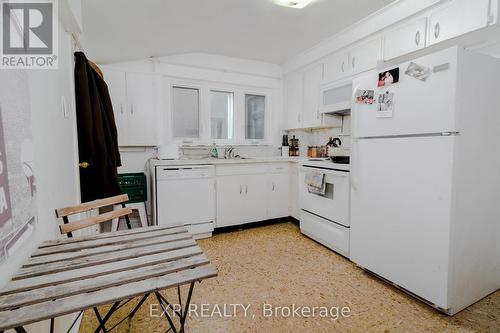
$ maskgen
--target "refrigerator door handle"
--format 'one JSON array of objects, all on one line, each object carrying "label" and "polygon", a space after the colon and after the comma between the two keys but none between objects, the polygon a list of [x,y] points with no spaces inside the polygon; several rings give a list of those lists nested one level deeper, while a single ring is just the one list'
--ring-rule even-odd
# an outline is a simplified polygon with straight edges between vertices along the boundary
[{"label": "refrigerator door handle", "polygon": [[359,106],[354,102],[356,97],[356,93],[359,88],[358,86],[354,87],[353,87],[351,99],[351,115],[352,123],[351,121],[352,126],[351,131],[351,135],[354,139],[358,136],[359,130],[358,122],[358,118],[356,114],[356,110]]},{"label": "refrigerator door handle", "polygon": [[353,155],[351,161],[351,170],[350,174],[351,180],[351,186],[354,191],[356,191],[358,187],[358,175],[359,169],[358,167],[359,163],[358,159],[359,155],[358,150],[359,152],[359,148],[358,145],[359,139],[353,136],[352,141],[352,147],[351,154]]}]

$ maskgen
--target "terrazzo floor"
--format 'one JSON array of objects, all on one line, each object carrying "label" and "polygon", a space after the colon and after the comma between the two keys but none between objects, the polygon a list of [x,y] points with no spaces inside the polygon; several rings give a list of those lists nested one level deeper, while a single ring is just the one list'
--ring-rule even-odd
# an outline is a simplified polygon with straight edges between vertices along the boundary
[{"label": "terrazzo floor", "polygon": [[[297,225],[290,222],[219,234],[209,239],[200,240],[199,244],[218,270],[218,276],[195,285],[192,302],[198,306],[198,311],[187,320],[186,332],[429,332],[500,332],[500,290],[452,317],[444,315],[358,268],[351,262],[301,234]],[[113,332],[164,332],[169,328],[165,319],[149,315],[158,315],[156,300],[150,297],[135,317],[118,325]],[[323,306],[334,309],[328,317],[298,317],[268,316],[269,312],[263,312],[265,305],[292,307],[292,303],[298,306]],[[98,325],[93,312],[86,311],[79,332],[93,332]],[[223,313],[223,304],[237,304],[250,305],[245,318],[243,308],[238,308],[234,317],[228,317],[233,314],[232,308],[226,308],[225,317],[218,316],[217,308]],[[110,327],[131,310],[134,304],[129,303],[118,311],[112,318]],[[205,318],[200,308],[203,303],[209,304],[207,314],[214,311],[216,316]],[[176,291],[163,292],[168,299],[176,299]],[[336,317],[335,308],[344,308],[344,316]],[[106,311],[109,305],[100,309]]]}]

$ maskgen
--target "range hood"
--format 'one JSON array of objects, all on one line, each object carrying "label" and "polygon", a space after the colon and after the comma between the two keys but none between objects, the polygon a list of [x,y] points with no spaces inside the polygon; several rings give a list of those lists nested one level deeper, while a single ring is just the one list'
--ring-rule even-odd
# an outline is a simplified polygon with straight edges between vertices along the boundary
[{"label": "range hood", "polygon": [[320,112],[326,114],[341,115],[339,116],[348,115],[351,113],[352,95],[352,81],[349,80],[344,82],[331,85],[327,85],[322,87],[320,95]]}]

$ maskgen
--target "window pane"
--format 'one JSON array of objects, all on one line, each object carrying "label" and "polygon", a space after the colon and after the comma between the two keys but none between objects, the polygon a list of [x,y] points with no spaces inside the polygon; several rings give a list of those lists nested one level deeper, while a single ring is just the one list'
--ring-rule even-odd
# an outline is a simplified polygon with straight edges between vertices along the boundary
[{"label": "window pane", "polygon": [[233,93],[228,92],[210,91],[211,115],[211,139],[233,139],[233,128],[234,124],[233,117]]},{"label": "window pane", "polygon": [[194,88],[173,87],[172,100],[173,98],[173,111],[172,109],[173,117],[173,135],[177,138],[199,138],[199,90]]},{"label": "window pane", "polygon": [[257,95],[253,95],[245,94],[245,108],[246,116],[245,114],[246,124],[245,129],[246,135],[246,139],[264,139],[265,127],[265,96]]}]

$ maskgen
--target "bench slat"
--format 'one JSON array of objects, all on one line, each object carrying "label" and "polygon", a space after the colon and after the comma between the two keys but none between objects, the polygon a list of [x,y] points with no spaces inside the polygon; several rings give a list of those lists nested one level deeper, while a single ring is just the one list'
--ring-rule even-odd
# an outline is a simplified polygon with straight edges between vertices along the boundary
[{"label": "bench slat", "polygon": [[39,265],[85,257],[93,255],[114,252],[147,246],[181,240],[190,239],[191,235],[188,233],[178,233],[180,234],[166,235],[158,237],[146,238],[115,244],[97,247],[86,248],[76,251],[58,253],[41,256],[32,257],[21,267],[27,267]]},{"label": "bench slat", "polygon": [[178,259],[178,260],[151,266],[100,276],[92,279],[79,280],[68,283],[60,284],[9,295],[0,298],[0,311],[24,306],[39,303],[50,300],[55,300],[75,295],[104,289],[124,284],[161,276],[178,271],[189,269],[210,263],[205,255],[198,255],[193,257]]},{"label": "bench slat", "polygon": [[84,228],[97,224],[112,220],[115,218],[117,218],[128,215],[132,213],[132,208],[122,208],[117,210],[116,210],[95,216],[80,220],[64,224],[59,225],[60,231],[64,234],[68,233]]},{"label": "bench slat", "polygon": [[107,263],[100,265],[81,268],[28,278],[10,281],[0,292],[0,296],[13,293],[40,288],[51,285],[85,279],[94,277],[137,268],[145,267],[178,259],[192,256],[203,253],[199,246],[193,246],[176,250],[148,255],[116,262]]},{"label": "bench slat", "polygon": [[30,267],[22,268],[18,271],[18,274],[14,276],[13,280],[42,275],[79,268],[98,265],[105,263],[123,260],[125,259],[139,257],[144,255],[170,251],[176,249],[197,245],[193,239],[186,239],[188,240],[183,240],[149,246],[144,247],[140,249],[132,249],[119,252],[114,252],[94,255],[62,262],[57,262],[44,265],[39,265]]},{"label": "bench slat", "polygon": [[121,236],[110,238],[98,239],[86,242],[69,243],[63,245],[39,248],[30,256],[37,257],[60,253],[64,253],[89,249],[97,247],[127,243],[143,239],[147,239],[170,235],[190,235],[186,229],[182,228],[177,228],[175,229],[161,230],[145,233],[141,233]]},{"label": "bench slat", "polygon": [[88,202],[83,203],[78,205],[72,206],[56,209],[56,215],[58,218],[76,214],[78,213],[87,212],[91,210],[113,205],[121,203],[127,202],[129,199],[127,194],[119,195],[103,199],[100,199]]}]

